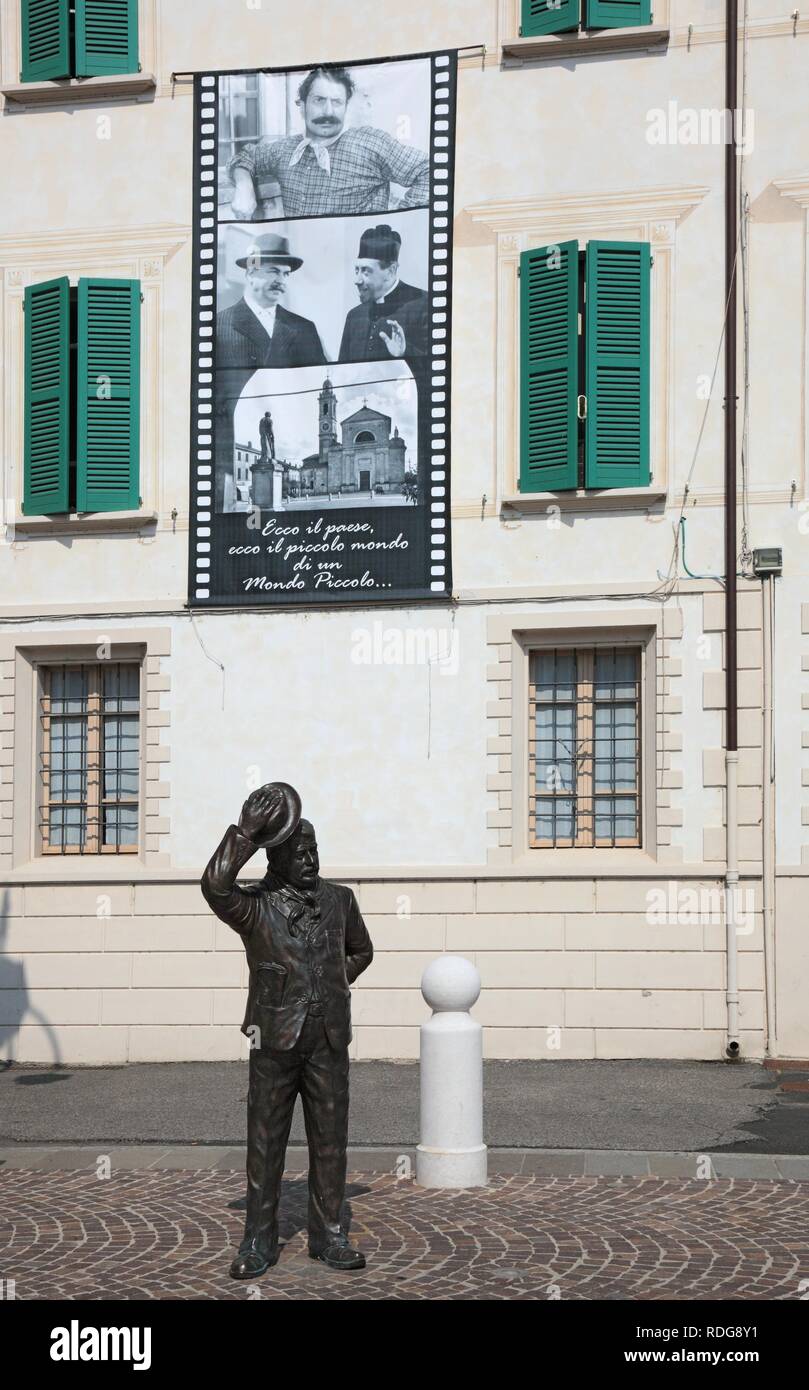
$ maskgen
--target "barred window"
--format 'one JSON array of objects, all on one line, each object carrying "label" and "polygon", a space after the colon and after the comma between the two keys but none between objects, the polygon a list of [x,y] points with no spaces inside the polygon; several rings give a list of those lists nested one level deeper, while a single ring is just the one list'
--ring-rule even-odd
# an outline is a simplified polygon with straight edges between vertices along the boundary
[{"label": "barred window", "polygon": [[639,648],[598,646],[539,650],[531,653],[529,703],[529,841],[532,847],[615,847],[640,845],[640,652]]},{"label": "barred window", "polygon": [[136,663],[101,662],[40,667],[41,682],[40,705],[41,719],[39,815],[42,850],[45,854],[135,853],[138,848],[140,757],[140,666]]}]

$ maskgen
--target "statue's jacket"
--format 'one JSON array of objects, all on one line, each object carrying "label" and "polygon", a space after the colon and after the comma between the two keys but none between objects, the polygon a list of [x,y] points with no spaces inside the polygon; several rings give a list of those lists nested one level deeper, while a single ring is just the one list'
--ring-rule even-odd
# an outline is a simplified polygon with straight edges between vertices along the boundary
[{"label": "statue's jacket", "polygon": [[231,825],[207,867],[201,880],[202,892],[213,911],[242,937],[250,970],[249,994],[242,1032],[251,1037],[254,1047],[287,1050],[296,1044],[312,1001],[320,999],[328,1041],[333,1048],[346,1047],[352,1038],[349,986],[371,962],[374,949],[351,888],[319,878],[313,891],[314,912],[305,910],[301,919],[300,898],[276,883],[269,874],[261,883],[240,885],[235,881],[239,870],[256,851],[256,845]]}]

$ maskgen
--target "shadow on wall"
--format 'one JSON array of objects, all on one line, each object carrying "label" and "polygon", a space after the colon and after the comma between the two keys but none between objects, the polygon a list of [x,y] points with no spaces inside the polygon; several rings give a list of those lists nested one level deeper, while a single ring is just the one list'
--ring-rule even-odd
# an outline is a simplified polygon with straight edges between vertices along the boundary
[{"label": "shadow on wall", "polygon": [[[38,1024],[46,1035],[51,1052],[51,1064],[55,1066],[61,1065],[61,1058],[57,1036],[45,1016],[29,1002],[24,962],[11,957],[6,951],[10,920],[10,892],[5,888],[0,897],[0,1060],[10,1063],[16,1060],[16,1043],[20,1026],[24,1020]],[[48,1079],[65,1079],[54,1075]]]}]

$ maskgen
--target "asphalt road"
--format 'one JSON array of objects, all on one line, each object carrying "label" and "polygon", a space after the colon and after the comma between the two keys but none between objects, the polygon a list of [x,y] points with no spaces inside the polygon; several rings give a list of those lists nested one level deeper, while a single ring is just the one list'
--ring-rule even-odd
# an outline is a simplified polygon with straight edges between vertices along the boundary
[{"label": "asphalt road", "polygon": [[[809,1154],[809,1089],[781,1091],[781,1082],[809,1081],[809,1072],[776,1073],[752,1063],[569,1060],[550,1063],[490,1061],[484,1067],[484,1138],[491,1147]],[[101,1068],[41,1068],[8,1064],[0,1071],[0,1144],[83,1143],[244,1144],[246,1127],[247,1063],[197,1062]],[[415,1144],[418,1139],[418,1064],[366,1061],[351,1064],[351,1145]],[[306,1140],[298,1104],[290,1142]]]}]

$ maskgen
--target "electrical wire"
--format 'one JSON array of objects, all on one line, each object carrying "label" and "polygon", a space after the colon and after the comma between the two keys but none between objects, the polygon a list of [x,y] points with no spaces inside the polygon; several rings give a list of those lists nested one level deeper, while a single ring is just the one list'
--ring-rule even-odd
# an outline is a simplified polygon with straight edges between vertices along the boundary
[{"label": "electrical wire", "polygon": [[[216,402],[233,401],[272,399],[272,400],[295,396],[319,394],[323,389],[322,385],[309,388],[301,388],[290,391],[277,391],[233,394],[226,392],[217,393]],[[332,382],[327,369],[340,365],[336,363],[326,363],[324,369],[334,392],[379,384],[392,385],[404,381],[416,381],[412,373],[389,377],[365,380],[358,379],[340,383]],[[255,370],[279,370],[261,368]],[[226,373],[235,369],[224,369]],[[397,362],[403,359],[390,359]]]},{"label": "electrical wire", "polygon": [[189,615],[191,622],[191,627],[204,654],[207,659],[219,668],[222,674],[222,686],[221,707],[223,711],[225,707],[225,693],[226,669],[223,663],[209,652],[200,634],[196,624],[193,611],[189,611]]},{"label": "electrical wire", "polygon": [[[728,320],[729,305],[735,279],[739,258],[741,233],[739,229],[727,297],[725,304],[720,334],[707,398],[683,492],[683,497],[678,518],[673,524],[674,540],[672,554],[667,575],[663,576],[658,569],[658,577],[673,586],[679,577],[679,561],[681,525],[684,516],[692,478],[695,470],[713,396],[713,392],[724,343]],[[724,576],[710,576],[723,585]]]}]

